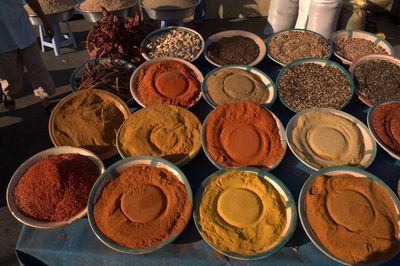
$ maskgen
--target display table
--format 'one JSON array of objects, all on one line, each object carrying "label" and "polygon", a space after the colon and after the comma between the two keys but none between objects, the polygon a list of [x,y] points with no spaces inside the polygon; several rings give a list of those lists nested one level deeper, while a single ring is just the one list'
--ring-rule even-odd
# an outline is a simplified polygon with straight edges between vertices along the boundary
[{"label": "display table", "polygon": [[[202,240],[195,227],[192,219],[182,234],[173,243],[151,254],[145,255],[127,255],[116,252],[108,248],[100,242],[92,232],[86,218],[59,229],[47,230],[34,229],[23,226],[16,248],[17,255],[21,262],[28,265],[42,262],[49,265],[182,265],[210,265],[247,264],[248,262],[231,259],[216,252]],[[252,265],[280,264],[285,265],[328,265],[337,264],[322,253],[311,243],[298,220],[296,231],[287,245],[272,256],[261,260],[251,262]],[[296,202],[303,184],[313,170],[307,168],[287,149],[284,159],[278,167],[270,172],[282,180],[291,192]],[[380,178],[392,189],[397,193],[397,185],[400,175],[400,162],[393,159],[382,149],[378,146],[378,152],[375,160],[371,166],[366,169]],[[182,168],[190,184],[194,194],[202,181],[209,175],[218,170],[207,158],[202,150],[194,160]],[[366,124],[368,108],[354,96],[351,102],[343,111],[350,113]],[[278,98],[269,110],[275,113],[285,126],[294,113],[285,107]],[[266,58],[256,67],[267,73],[274,81],[281,67]],[[203,99],[190,110],[195,113],[202,122],[212,109]],[[201,56],[195,63],[205,76],[214,67]],[[400,265],[400,254],[390,261],[386,265]],[[117,157],[105,162],[106,167],[121,158]]]}]

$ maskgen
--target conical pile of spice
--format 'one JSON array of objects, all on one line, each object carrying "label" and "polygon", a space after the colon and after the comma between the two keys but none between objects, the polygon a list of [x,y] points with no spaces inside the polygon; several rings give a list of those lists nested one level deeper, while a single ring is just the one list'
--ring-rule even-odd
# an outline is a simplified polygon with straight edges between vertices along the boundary
[{"label": "conical pile of spice", "polygon": [[33,164],[22,176],[14,188],[14,199],[17,209],[26,215],[37,220],[52,222],[68,220],[75,216],[85,208],[92,186],[98,177],[100,172],[95,163],[85,156],[78,154],[60,154],[46,157]]}]

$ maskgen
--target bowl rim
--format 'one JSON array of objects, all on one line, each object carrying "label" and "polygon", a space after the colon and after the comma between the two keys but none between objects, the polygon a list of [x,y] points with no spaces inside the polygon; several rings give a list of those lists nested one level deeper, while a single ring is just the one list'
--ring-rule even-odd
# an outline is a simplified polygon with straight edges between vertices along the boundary
[{"label": "bowl rim", "polygon": [[[298,28],[294,28],[290,29],[282,30],[273,34],[265,40],[267,47],[267,56],[273,61],[284,67],[294,62],[299,60],[310,59],[324,59],[329,60],[331,57],[333,53],[333,42],[328,38],[314,31],[305,29]],[[321,58],[304,58],[295,60],[289,63],[284,63],[274,57],[270,52],[269,46],[272,39],[282,33],[286,32],[290,32],[291,31],[299,31],[316,34],[317,35],[324,39],[328,45],[329,50],[328,55],[327,57]]]},{"label": "bowl rim", "polygon": [[[197,31],[193,29],[187,27],[181,26],[169,26],[167,27],[158,29],[151,32],[143,39],[140,45],[141,51],[142,56],[148,61],[155,58],[150,58],[148,55],[144,50],[146,45],[152,37],[159,35],[161,35],[161,33],[173,30],[183,31],[185,32],[189,32],[192,34],[196,35],[200,38],[201,42],[201,48],[199,52],[197,54],[195,58],[186,62],[193,62],[199,58],[203,52],[205,47],[205,41],[201,34]],[[159,57],[154,57],[157,58],[161,58]]]},{"label": "bowl rim", "polygon": [[191,215],[186,219],[185,224],[180,231],[163,241],[157,245],[146,248],[137,249],[125,247],[120,245],[103,234],[97,226],[93,216],[94,206],[104,186],[108,184],[110,180],[115,178],[119,173],[116,169],[120,167],[130,167],[136,165],[143,165],[143,164],[156,167],[161,163],[163,169],[165,169],[172,173],[179,181],[183,183],[186,189],[191,205],[191,213],[193,209],[193,194],[189,183],[185,175],[177,166],[166,160],[158,157],[148,156],[133,156],[120,160],[109,166],[106,170],[97,180],[91,189],[88,201],[88,220],[91,230],[97,236],[95,237],[106,246],[116,251],[127,254],[145,254],[153,252],[161,248],[175,240],[185,229],[190,219]]},{"label": "bowl rim", "polygon": [[[133,112],[121,125],[117,132],[116,137],[116,145],[119,155],[124,159],[135,156],[136,157],[141,155],[134,155],[132,156],[127,154],[123,151],[121,142],[120,141],[120,137],[121,131],[125,124],[128,120],[133,119],[132,116]],[[199,132],[200,137],[200,141],[198,147],[191,152],[188,157],[184,158],[181,160],[175,163],[169,162],[177,166],[178,167],[182,167],[187,164],[197,156],[201,149],[201,129]],[[194,113],[187,109],[183,107],[167,104],[156,104],[159,105],[174,106],[180,108],[189,112],[198,120],[201,126],[202,126],[202,124],[200,120]],[[151,108],[151,106],[143,108],[142,108],[135,111],[134,113],[138,112],[147,108]],[[151,155],[142,155],[145,156],[153,156]]]},{"label": "bowl rim", "polygon": [[[243,36],[246,37],[250,38],[256,43],[259,48],[259,54],[257,58],[251,63],[245,66],[254,66],[258,64],[264,59],[267,52],[267,47],[263,39],[261,38],[257,35],[249,31],[241,30],[224,30],[226,31],[221,31],[211,35],[207,38],[205,42],[204,55],[205,59],[210,63],[215,66],[220,67],[225,66],[229,66],[227,65],[221,65],[215,62],[211,59],[208,57],[207,52],[208,46],[214,42],[217,41],[223,37]],[[228,36],[220,36],[226,34],[230,35]],[[211,39],[216,39],[212,41],[211,40]]]},{"label": "bowl rim", "polygon": [[323,67],[329,66],[330,67],[334,67],[340,70],[343,75],[345,76],[348,83],[350,87],[350,90],[351,94],[348,100],[343,105],[339,110],[341,110],[347,106],[350,102],[354,95],[355,91],[355,84],[353,78],[345,68],[339,64],[333,61],[328,59],[323,59],[311,58],[309,59],[304,59],[296,60],[293,62],[287,65],[280,70],[277,76],[275,83],[277,87],[277,93],[280,100],[282,104],[295,113],[299,113],[299,111],[297,111],[287,103],[285,99],[281,96],[279,87],[279,82],[281,77],[284,72],[293,67],[300,64],[311,63],[315,63],[321,65],[324,63]]},{"label": "bowl rim", "polygon": [[54,222],[48,222],[35,219],[28,216],[19,211],[16,206],[13,195],[13,191],[19,180],[32,165],[44,158],[51,155],[72,154],[80,154],[88,158],[94,163],[95,163],[99,171],[99,177],[104,173],[105,169],[104,165],[100,158],[94,153],[89,150],[80,147],[64,146],[57,147],[51,147],[36,153],[21,163],[19,167],[16,169],[7,185],[6,196],[7,205],[8,209],[15,219],[27,226],[42,229],[49,229],[58,228],[72,223],[87,215],[87,204],[79,213],[67,220]]},{"label": "bowl rim", "polygon": [[383,42],[387,47],[390,51],[389,55],[394,56],[398,55],[397,54],[396,50],[394,48],[389,42],[375,34],[366,31],[354,29],[349,29],[347,30],[346,29],[342,30],[336,31],[331,34],[330,34],[328,38],[332,41],[334,55],[341,60],[343,64],[350,65],[356,61],[351,61],[346,58],[345,58],[337,53],[334,48],[335,47],[335,43],[333,39],[337,37],[337,35],[341,34],[342,33],[348,33],[347,39],[349,39],[353,38],[353,32],[359,33],[365,35],[366,35],[377,38],[376,39],[374,43],[376,47],[379,43]]},{"label": "bowl rim", "polygon": [[[59,109],[68,101],[84,93],[89,90],[80,90],[72,93],[66,96],[59,101],[52,111],[48,123],[48,130],[50,138],[52,142],[55,147],[62,146],[66,146],[61,144],[55,136],[54,120],[57,113],[59,113]],[[105,94],[110,97],[115,103],[116,107],[120,110],[124,117],[124,122],[128,118],[131,113],[130,109],[125,102],[116,95],[110,92],[103,90],[95,89],[91,89],[90,91],[97,94]],[[118,154],[116,147],[102,154],[97,155],[103,160],[109,159],[113,157]]]},{"label": "bowl rim", "polygon": [[393,158],[397,160],[400,160],[400,154],[397,154],[390,149],[383,141],[381,141],[372,125],[372,115],[376,109],[386,104],[395,103],[396,103],[400,104],[400,99],[390,99],[392,100],[387,100],[379,102],[373,105],[368,111],[367,118],[367,122],[368,128],[372,136],[377,143]]},{"label": "bowl rim", "polygon": [[144,0],[138,0],[140,7],[145,8],[143,9],[148,9],[158,11],[175,10],[184,10],[193,8],[200,4],[201,0],[197,0],[196,4],[193,5],[189,7],[179,8],[180,7],[168,9],[166,8],[159,8],[161,7],[156,8],[152,8],[144,6],[143,3]]},{"label": "bowl rim", "polygon": [[[224,255],[235,259],[244,260],[258,260],[269,256],[280,250],[290,239],[292,237],[297,226],[297,212],[296,203],[290,191],[282,181],[271,173],[263,169],[252,167],[227,167],[229,168],[220,169],[208,176],[200,185],[196,192],[193,210],[193,219],[197,230],[207,244],[216,251]],[[291,216],[289,221],[287,217],[288,228],[287,232],[270,247],[266,251],[253,255],[243,255],[236,253],[224,251],[207,240],[209,239],[203,235],[198,215],[201,200],[204,190],[210,183],[214,179],[222,175],[232,171],[249,172],[255,174],[260,178],[267,180],[278,192],[283,197],[285,197],[286,213],[290,212]]]},{"label": "bowl rim", "polygon": [[[354,73],[355,70],[361,65],[365,62],[369,60],[384,60],[396,65],[400,67],[400,58],[397,57],[392,55],[374,54],[370,54],[362,57],[361,57],[350,65],[349,69],[349,73],[350,73],[353,80],[354,82],[356,79]],[[370,108],[374,105],[368,101],[370,100],[364,99],[358,92],[358,86],[355,85],[355,93],[360,100],[361,101]],[[356,82],[353,83],[356,84]]]},{"label": "bowl rim", "polygon": [[218,106],[211,98],[208,94],[208,89],[206,84],[209,77],[216,72],[217,72],[224,69],[230,68],[237,69],[241,69],[254,74],[260,77],[261,76],[269,80],[269,82],[267,86],[263,81],[264,85],[266,85],[267,89],[271,94],[272,91],[272,98],[271,100],[264,103],[262,105],[268,108],[272,106],[274,103],[277,97],[277,87],[275,83],[271,77],[264,72],[257,68],[252,66],[242,65],[225,65],[227,66],[218,67],[213,69],[209,72],[208,72],[204,78],[204,82],[203,80],[201,88],[203,95],[203,97],[206,101],[212,108],[216,108]]},{"label": "bowl rim", "polygon": [[[278,128],[280,137],[281,146],[283,150],[281,157],[272,165],[268,167],[261,169],[268,171],[272,170],[278,166],[283,160],[285,156],[287,149],[287,141],[285,132],[285,128],[279,118],[270,110],[264,106],[262,105],[258,105],[268,112],[272,115]],[[210,154],[207,147],[206,143],[205,128],[210,115],[214,113],[216,109],[213,109],[205,118],[201,128],[201,145],[204,152],[206,156],[213,165],[220,170],[224,169],[225,168],[234,168],[241,167],[239,166],[234,166],[224,167],[217,162]],[[247,167],[245,166],[241,166],[242,167]],[[251,166],[247,166],[248,167],[253,167]]]},{"label": "bowl rim", "polygon": [[184,64],[194,72],[197,76],[198,80],[200,84],[199,89],[199,94],[196,99],[194,103],[186,107],[180,106],[181,107],[188,109],[194,106],[201,100],[202,96],[201,85],[204,81],[204,77],[201,71],[193,64],[192,63],[179,58],[171,57],[158,57],[160,58],[155,58],[145,62],[135,69],[131,76],[130,83],[130,88],[131,94],[134,99],[140,106],[145,107],[150,106],[152,105],[145,105],[137,93],[137,85],[136,85],[140,71],[146,67],[148,67],[155,63],[159,62],[160,61],[176,61]]},{"label": "bowl rim", "polygon": [[[389,187],[386,183],[376,176],[371,173],[359,168],[348,166],[335,166],[331,167],[325,168],[311,174],[304,183],[299,194],[298,203],[298,212],[301,224],[308,237],[315,246],[325,255],[331,259],[339,263],[346,265],[352,265],[348,263],[337,258],[326,250],[319,240],[308,222],[307,216],[305,213],[306,206],[305,205],[305,198],[308,191],[311,185],[316,177],[323,174],[328,175],[333,172],[345,172],[349,173],[353,175],[359,176],[370,179],[382,186],[389,194],[397,211],[398,215],[398,223],[400,223],[400,202],[397,196]],[[394,257],[398,254],[400,250],[400,246],[398,246],[397,251],[388,258],[384,259],[382,261],[358,264],[359,265],[371,265],[382,264],[388,261]],[[400,235],[396,237],[399,239]]]},{"label": "bowl rim", "polygon": [[[102,11],[95,11],[83,10],[79,8],[82,2],[80,3],[76,3],[78,4],[74,5],[73,9],[77,10],[79,12],[89,14],[102,14]],[[138,4],[139,0],[134,0],[135,2],[131,5],[127,7],[118,9],[116,10],[108,10],[108,11],[110,14],[113,13],[126,10],[132,8]]]},{"label": "bowl rim", "polygon": [[[325,111],[330,113],[336,115],[340,116],[356,125],[361,132],[361,133],[365,132],[371,142],[372,148],[371,152],[364,150],[363,158],[370,154],[372,155],[369,160],[363,164],[358,165],[352,167],[355,167],[363,169],[367,168],[372,164],[376,157],[377,153],[377,148],[375,140],[369,130],[367,126],[360,120],[354,116],[343,111],[338,110],[331,108],[314,108],[308,109],[303,111],[296,114],[291,118],[287,124],[286,129],[286,137],[288,145],[291,151],[300,162],[309,168],[315,171],[318,171],[324,168],[318,168],[312,165],[302,158],[295,150],[291,139],[291,134],[299,117],[304,115],[310,113]],[[366,141],[363,133],[363,140],[364,146]]]},{"label": "bowl rim", "polygon": [[89,65],[96,65],[103,61],[114,62],[120,62],[127,66],[129,68],[127,69],[132,69],[133,71],[137,68],[134,64],[127,61],[123,59],[118,58],[106,57],[103,57],[99,58],[92,58],[88,60],[74,69],[70,77],[69,82],[70,86],[69,86],[71,91],[73,92],[78,91],[77,86],[77,75],[81,73],[82,69],[88,64]]}]

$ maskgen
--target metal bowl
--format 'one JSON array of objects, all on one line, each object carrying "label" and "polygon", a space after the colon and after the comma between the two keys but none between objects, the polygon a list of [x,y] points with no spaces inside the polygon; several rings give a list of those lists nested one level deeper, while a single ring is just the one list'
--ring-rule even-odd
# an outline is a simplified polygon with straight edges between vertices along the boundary
[{"label": "metal bowl", "polygon": [[[118,176],[127,169],[135,165],[147,165],[167,170],[176,176],[179,181],[184,184],[192,209],[193,201],[192,191],[188,181],[185,175],[179,168],[168,161],[164,160],[165,159],[149,156],[136,156],[134,157],[130,157],[119,161],[110,166],[97,180],[91,190],[88,202],[88,221],[92,230],[98,239],[106,246],[120,253],[133,254],[145,254],[153,252],[169,244],[180,235],[188,223],[190,218],[190,215],[184,220],[185,224],[179,232],[177,232],[167,239],[154,246],[149,246],[145,248],[128,248],[117,243],[105,236],[98,227],[94,219],[94,207],[100,196],[104,188],[110,181]],[[183,217],[179,218],[183,220]]]},{"label": "metal bowl", "polygon": [[20,165],[13,175],[8,185],[7,190],[7,204],[9,209],[11,213],[17,220],[26,225],[31,227],[45,229],[50,229],[60,227],[71,223],[83,217],[87,214],[87,206],[83,209],[77,214],[68,220],[55,222],[47,222],[34,219],[27,216],[18,210],[15,204],[14,197],[14,188],[17,184],[20,179],[23,175],[33,164],[46,157],[52,155],[58,155],[70,153],[80,154],[85,156],[95,163],[99,170],[100,175],[106,170],[100,158],[93,153],[88,150],[82,148],[66,146],[60,146],[47,149],[35,154]]},{"label": "metal bowl", "polygon": [[[252,167],[244,167],[236,168],[230,168],[222,169],[208,176],[201,184],[195,195],[193,218],[198,231],[208,245],[218,252],[228,257],[240,260],[258,260],[270,256],[280,250],[289,240],[295,231],[297,223],[297,215],[296,204],[289,190],[281,180],[267,171]],[[213,180],[218,180],[218,177],[226,173],[232,172],[233,171],[239,171],[257,175],[259,179],[264,180],[271,184],[279,193],[283,202],[285,203],[285,207],[287,220],[286,224],[278,240],[273,243],[266,249],[253,255],[243,255],[243,254],[226,251],[209,241],[209,238],[204,233],[200,221],[200,203],[206,188]]]},{"label": "metal bowl", "polygon": [[[341,30],[336,32],[335,32],[330,35],[329,39],[332,40],[334,46],[337,41],[341,39],[345,39],[347,40],[353,38],[358,38],[366,40],[373,42],[375,46],[379,46],[384,49],[388,54],[389,55],[395,56],[396,55],[396,51],[390,43],[385,40],[380,38],[376,35],[375,34],[364,31],[358,30]],[[355,62],[353,62],[346,58],[345,58],[339,54],[334,50],[334,55],[341,60],[341,62],[345,65],[350,65]]]},{"label": "metal bowl", "polygon": [[[52,14],[50,14],[46,15],[46,16],[48,20],[51,24],[58,24],[59,22],[63,22],[67,21],[72,18],[73,14],[73,8],[70,9],[65,11],[64,11]],[[42,20],[37,16],[31,16],[30,14],[29,19],[32,25],[42,25]]]},{"label": "metal bowl", "polygon": [[200,0],[196,1],[196,2],[193,6],[182,8],[171,6],[166,6],[162,7],[154,8],[147,7],[143,5],[143,0],[141,0],[140,3],[140,7],[145,10],[147,14],[151,19],[156,20],[175,20],[185,18],[194,15],[195,10],[196,6],[200,4]]},{"label": "metal bowl", "polygon": [[[82,10],[79,8],[80,4],[79,4],[75,6],[75,10],[76,10],[81,13],[86,20],[90,22],[95,23],[100,20],[103,16],[103,12],[102,11],[98,12],[94,12],[85,10]],[[121,17],[127,17],[133,15],[137,9],[136,5],[138,4],[137,0],[132,6],[118,10],[108,11],[110,15],[113,15]]]}]

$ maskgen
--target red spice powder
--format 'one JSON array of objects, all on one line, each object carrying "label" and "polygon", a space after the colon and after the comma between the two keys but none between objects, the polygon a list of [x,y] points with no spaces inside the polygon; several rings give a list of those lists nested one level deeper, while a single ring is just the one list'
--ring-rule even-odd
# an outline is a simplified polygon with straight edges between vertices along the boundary
[{"label": "red spice powder", "polygon": [[400,102],[395,102],[391,103],[388,103],[376,108],[372,114],[371,125],[379,139],[390,149],[395,153],[400,156]]},{"label": "red spice powder", "polygon": [[100,173],[96,164],[88,158],[79,154],[62,154],[60,155],[48,156],[33,164],[22,176],[14,188],[14,198],[17,209],[26,215],[37,220],[53,222],[58,221],[62,221],[70,219],[85,208],[92,187]]}]

